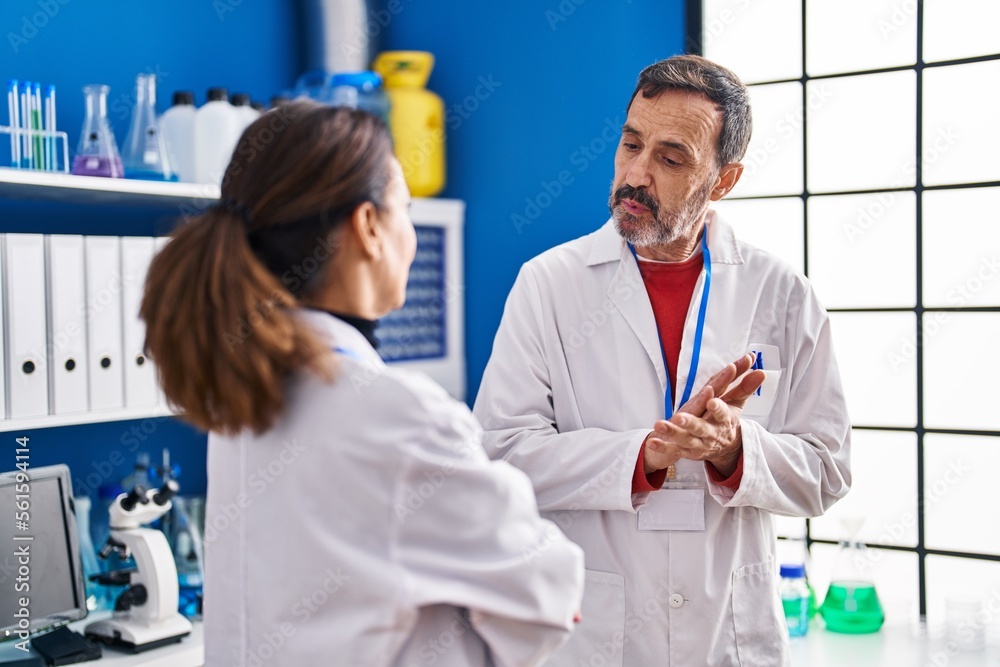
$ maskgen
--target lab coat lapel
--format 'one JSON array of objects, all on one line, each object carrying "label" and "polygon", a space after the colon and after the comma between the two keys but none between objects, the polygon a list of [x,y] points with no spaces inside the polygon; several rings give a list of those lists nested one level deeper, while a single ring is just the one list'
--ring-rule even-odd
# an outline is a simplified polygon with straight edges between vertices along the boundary
[{"label": "lab coat lapel", "polygon": [[622,243],[618,266],[609,286],[607,296],[621,314],[641,344],[654,368],[660,381],[661,389],[665,391],[666,383],[666,376],[655,318],[640,272],[626,245]]}]

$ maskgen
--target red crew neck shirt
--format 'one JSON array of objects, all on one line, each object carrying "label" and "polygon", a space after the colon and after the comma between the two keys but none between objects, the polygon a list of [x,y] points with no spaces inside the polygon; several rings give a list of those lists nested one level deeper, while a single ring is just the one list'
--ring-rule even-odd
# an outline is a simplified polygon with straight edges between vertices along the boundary
[{"label": "red crew neck shirt", "polygon": [[[653,311],[665,357],[671,387],[675,398],[681,389],[677,387],[676,372],[686,318],[696,284],[703,268],[702,253],[698,252],[683,262],[660,262],[639,260],[639,267]],[[655,491],[662,486],[666,478],[666,470],[661,470],[647,476],[644,472],[644,445],[640,450],[633,478],[632,493]],[[742,475],[742,455],[737,468],[731,477],[725,478],[715,470],[713,466],[708,466],[707,470],[713,481],[733,489],[738,488]]]}]

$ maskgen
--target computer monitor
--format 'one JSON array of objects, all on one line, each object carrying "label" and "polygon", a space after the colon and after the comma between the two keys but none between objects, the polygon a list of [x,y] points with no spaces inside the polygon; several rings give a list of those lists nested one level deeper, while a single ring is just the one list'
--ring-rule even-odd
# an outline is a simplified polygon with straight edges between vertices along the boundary
[{"label": "computer monitor", "polygon": [[[14,640],[21,641],[28,634],[87,617],[87,610],[69,468],[62,464],[17,471],[0,473],[0,641]],[[23,603],[28,602],[26,612]]]}]

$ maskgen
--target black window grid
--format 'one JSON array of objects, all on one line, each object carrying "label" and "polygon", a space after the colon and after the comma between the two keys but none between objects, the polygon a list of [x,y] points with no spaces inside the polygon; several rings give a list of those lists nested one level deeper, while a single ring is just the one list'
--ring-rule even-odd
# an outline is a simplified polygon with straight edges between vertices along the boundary
[{"label": "black window grid", "polygon": [[[805,274],[809,275],[808,200],[812,195],[808,189],[808,140],[807,85],[809,81],[894,72],[912,71],[916,73],[915,109],[916,115],[916,169],[915,186],[815,193],[822,196],[898,192],[914,192],[916,201],[916,298],[914,307],[858,308],[829,308],[828,312],[873,313],[903,312],[916,314],[916,390],[917,414],[915,427],[852,425],[853,429],[861,430],[914,433],[917,439],[917,543],[916,547],[876,544],[871,546],[883,550],[917,554],[919,614],[923,618],[927,612],[926,558],[930,555],[1000,562],[1000,555],[928,548],[925,539],[925,474],[924,439],[927,434],[963,435],[1000,437],[1000,431],[986,430],[928,428],[924,426],[924,386],[923,319],[925,313],[948,312],[969,313],[1000,312],[999,306],[923,307],[923,240],[922,193],[926,191],[962,189],[1000,186],[1000,181],[989,181],[923,186],[923,70],[933,68],[1000,60],[1000,53],[982,56],[923,63],[923,2],[916,2],[916,63],[912,65],[850,71],[824,75],[810,76],[807,69],[807,0],[802,0],[802,77],[755,82],[751,86],[798,82],[802,84],[803,187],[800,194],[761,195],[731,198],[736,200],[785,199],[797,196],[803,200],[803,263]],[[702,54],[703,0],[686,0],[686,44],[688,53]],[[806,519],[806,543],[808,549],[814,544],[838,545],[837,541],[812,538],[810,522]]]}]

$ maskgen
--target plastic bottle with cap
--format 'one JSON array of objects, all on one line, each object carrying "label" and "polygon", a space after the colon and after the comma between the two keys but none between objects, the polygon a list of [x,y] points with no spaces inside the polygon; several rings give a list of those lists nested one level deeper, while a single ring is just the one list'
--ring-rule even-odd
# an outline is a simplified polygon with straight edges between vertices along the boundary
[{"label": "plastic bottle with cap", "polygon": [[389,99],[382,86],[382,78],[378,73],[371,71],[361,71],[363,72],[341,73],[333,75],[330,84],[336,98],[339,91],[345,88],[353,88],[356,92],[356,103],[351,105],[380,117],[384,122],[389,123],[389,116],[390,104]]},{"label": "plastic bottle with cap", "polygon": [[196,182],[220,185],[243,128],[238,110],[229,102],[227,89],[223,88],[209,88],[207,102],[197,110],[195,118],[195,158]]},{"label": "plastic bottle with cap", "polygon": [[443,100],[425,87],[434,65],[434,57],[430,52],[408,51],[386,51],[377,57],[373,67],[382,77],[390,103],[389,122],[396,156],[401,164],[406,182],[413,197],[430,197],[439,193],[445,186],[445,115]]},{"label": "plastic bottle with cap", "polygon": [[173,106],[163,113],[160,119],[161,134],[164,140],[169,157],[179,179],[186,182],[193,182],[195,178],[194,131],[196,110],[194,104],[194,94],[190,91],[176,91],[173,95]]},{"label": "plastic bottle with cap", "polygon": [[232,97],[232,103],[237,112],[242,124],[241,131],[251,124],[259,116],[259,112],[252,107],[250,94],[244,93],[235,93]]},{"label": "plastic bottle with cap", "polygon": [[781,580],[779,586],[779,591],[790,637],[801,637],[807,634],[809,621],[809,606],[810,592],[806,582],[805,573],[805,566],[801,564],[781,564],[780,569]]}]

